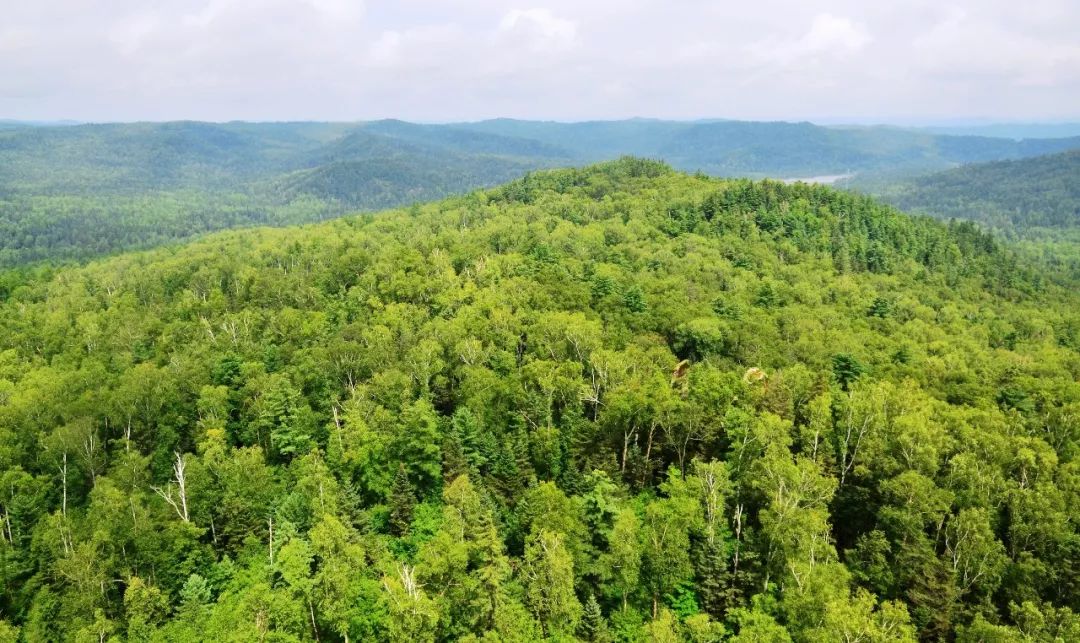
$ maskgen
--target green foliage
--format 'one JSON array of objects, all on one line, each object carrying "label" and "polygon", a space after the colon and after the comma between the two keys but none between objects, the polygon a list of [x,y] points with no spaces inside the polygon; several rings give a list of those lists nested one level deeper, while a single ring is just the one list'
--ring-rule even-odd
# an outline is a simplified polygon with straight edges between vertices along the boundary
[{"label": "green foliage", "polygon": [[320,221],[352,211],[393,207],[496,184],[566,158],[566,153],[536,141],[466,131],[462,129],[383,121],[360,125],[312,123],[219,124],[186,122],[92,125],[0,129],[0,268],[42,260],[79,260],[120,251],[158,246],[221,229],[262,225],[284,226]]},{"label": "green foliage", "polygon": [[849,354],[838,354],[833,356],[832,361],[833,376],[840,385],[843,390],[847,391],[850,387],[865,371],[865,367]]},{"label": "green foliage", "polygon": [[886,318],[890,316],[892,312],[892,304],[888,299],[881,297],[876,297],[868,310],[868,315],[872,317],[882,318]]},{"label": "green foliage", "polygon": [[[388,120],[363,123],[212,123],[184,122],[0,127],[0,269],[44,260],[69,261],[174,243],[217,230],[240,227],[293,225],[323,221],[353,211],[396,207],[498,184],[535,169],[612,159],[628,154],[668,159],[676,168],[725,176],[796,177],[938,170],[960,163],[1032,157],[1078,147],[1076,138],[1025,140],[967,136],[946,136],[911,130],[830,128],[804,123],[626,121],[567,123],[498,120],[475,123],[424,125]],[[925,210],[953,217],[976,211],[998,223],[1018,213],[1030,223],[1039,218],[1066,219],[1075,211],[1075,183],[1059,171],[1063,157],[1045,161],[1017,182],[1014,166],[998,165],[959,178],[923,179],[916,189],[935,196]],[[775,233],[789,223],[779,211],[765,207],[755,216],[759,229]],[[691,226],[697,217],[710,222],[724,203],[710,198],[682,224]],[[894,188],[898,202],[921,210],[923,204],[914,188]],[[648,178],[655,168],[626,164],[623,178]],[[523,182],[505,188],[524,204],[535,190]],[[628,293],[626,306],[637,313],[642,300]],[[977,189],[955,187],[970,181]],[[879,259],[871,245],[870,259]]]},{"label": "green foliage", "polygon": [[1032,228],[1074,228],[1080,225],[1080,186],[1077,181],[1080,170],[1080,150],[1071,150],[1062,153],[1023,159],[969,165],[913,179],[881,190],[887,200],[906,210],[922,212],[945,219],[956,218],[977,221],[991,228],[1006,231],[1022,231]]},{"label": "green foliage", "polygon": [[390,523],[391,529],[394,535],[401,536],[406,535],[411,524],[416,501],[413,488],[408,479],[408,474],[403,464],[401,464],[394,478],[388,501],[391,508]]},{"label": "green foliage", "polygon": [[583,607],[581,621],[579,627],[579,632],[582,638],[587,641],[601,641],[606,640],[610,636],[608,632],[606,621],[603,615],[601,606],[597,600],[595,594],[590,593],[589,597]]},{"label": "green foliage", "polygon": [[574,578],[573,561],[565,547],[559,533],[541,529],[527,542],[524,557],[523,577],[526,603],[547,636],[555,637],[572,633],[576,630],[581,617],[582,607],[574,592]]},{"label": "green foliage", "polygon": [[[1053,279],[976,228],[902,215],[872,200],[821,187],[682,175],[656,162],[628,159],[591,168],[537,173],[501,188],[396,212],[347,218],[295,230],[233,230],[178,248],[114,257],[79,268],[28,270],[6,280],[0,323],[0,632],[27,640],[551,640],[834,641],[1075,639],[1077,630],[1080,419],[1079,290]],[[511,143],[461,135],[460,144],[480,148]]]}]

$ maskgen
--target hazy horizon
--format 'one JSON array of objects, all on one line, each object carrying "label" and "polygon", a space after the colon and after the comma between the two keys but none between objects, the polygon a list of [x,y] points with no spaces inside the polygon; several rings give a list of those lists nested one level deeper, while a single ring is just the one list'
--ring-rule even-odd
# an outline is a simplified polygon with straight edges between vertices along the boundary
[{"label": "hazy horizon", "polygon": [[700,123],[711,122],[808,123],[819,126],[840,128],[847,127],[912,129],[975,129],[995,127],[1059,127],[1080,128],[1080,117],[1075,118],[1039,120],[1033,119],[1016,119],[958,118],[907,122],[868,120],[864,121],[836,118],[804,119],[800,118],[778,119],[730,118],[721,117],[673,118],[642,116],[579,119],[533,118],[520,118],[512,116],[495,116],[487,118],[463,120],[429,120],[407,119],[390,116],[362,119],[323,119],[311,118],[281,119],[209,119],[187,118],[118,120],[105,119],[87,120],[72,118],[41,119],[37,118],[16,118],[0,115],[0,123],[40,126],[70,126],[148,123],[155,124],[183,122],[195,122],[215,124],[241,123],[246,124],[324,123],[333,124],[362,124],[383,121],[400,121],[423,125],[442,125],[471,124],[501,120],[566,124],[643,121],[682,123]]},{"label": "hazy horizon", "polygon": [[945,5],[927,0],[885,4],[838,0],[808,4],[787,0],[734,4],[687,0],[675,11],[659,0],[596,1],[540,0],[533,2],[478,1],[220,0],[145,3],[128,0],[91,7],[69,0],[47,0],[7,7],[0,39],[0,119],[103,122],[191,120],[214,121],[367,121],[393,117],[416,122],[463,122],[500,117],[560,121],[617,120],[638,116],[671,120],[726,119],[913,126],[1080,121],[1080,6],[1065,0],[1032,0],[1019,13],[1012,2],[963,0]]}]

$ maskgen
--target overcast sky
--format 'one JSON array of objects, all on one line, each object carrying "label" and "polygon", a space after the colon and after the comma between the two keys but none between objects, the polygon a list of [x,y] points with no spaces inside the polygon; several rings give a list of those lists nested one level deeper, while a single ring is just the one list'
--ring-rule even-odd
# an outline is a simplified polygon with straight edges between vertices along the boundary
[{"label": "overcast sky", "polygon": [[911,123],[965,120],[1059,120],[1080,118],[1080,0],[834,0],[813,2],[794,0],[705,1],[701,0],[174,0],[10,0],[0,13],[0,118],[103,120],[287,120],[357,120],[390,117],[427,121],[472,120],[499,116],[564,120],[631,117],[771,119]]}]

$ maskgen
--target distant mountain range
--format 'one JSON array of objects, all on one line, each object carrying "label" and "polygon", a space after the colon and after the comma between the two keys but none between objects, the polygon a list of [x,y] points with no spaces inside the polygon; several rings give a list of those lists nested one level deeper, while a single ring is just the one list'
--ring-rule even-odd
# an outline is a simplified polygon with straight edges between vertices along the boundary
[{"label": "distant mountain range", "polygon": [[[355,124],[333,123],[215,123],[185,122],[16,127],[0,133],[0,185],[8,189],[44,190],[167,189],[179,186],[213,188],[313,169],[329,164],[387,159],[431,162],[457,176],[457,165],[482,166],[495,174],[482,176],[475,186],[502,181],[502,171],[588,163],[629,154],[662,159],[680,169],[713,174],[780,177],[894,171],[925,172],[966,163],[1031,157],[1080,147],[1080,137],[1013,139],[1000,137],[951,135],[886,127],[823,127],[811,123],[722,121],[689,122],[634,120],[567,123],[499,119],[472,123],[428,125],[389,120]],[[349,204],[365,207],[363,197]]]},{"label": "distant mountain range", "polygon": [[776,178],[864,172],[923,172],[976,161],[1022,158],[1080,147],[1080,136],[1051,139],[1014,140],[983,136],[957,136],[888,127],[825,127],[810,123],[725,121],[683,122],[641,120],[570,123],[500,120],[445,126],[540,141],[566,150],[575,157],[590,162],[626,153],[663,159],[679,169],[717,174]]},{"label": "distant mountain range", "polygon": [[727,176],[794,178],[835,175],[866,177],[911,177],[968,163],[1026,158],[1080,148],[1080,137],[1023,139],[945,134],[888,127],[825,127],[809,123],[724,121],[718,120],[683,122],[641,119],[568,123],[499,119],[478,122],[434,125],[388,120],[360,123],[209,123],[185,121],[161,123],[0,125],[0,266],[57,258],[78,258],[153,245],[225,227],[306,223],[357,210],[371,210],[417,202],[498,184],[532,170],[589,163],[630,155],[661,159],[682,170]]},{"label": "distant mountain range", "polygon": [[1080,136],[1080,122],[1065,122],[1063,123],[993,123],[974,125],[933,126],[920,128],[924,131],[939,134],[1000,137],[1017,139],[1034,138],[1060,138]]}]

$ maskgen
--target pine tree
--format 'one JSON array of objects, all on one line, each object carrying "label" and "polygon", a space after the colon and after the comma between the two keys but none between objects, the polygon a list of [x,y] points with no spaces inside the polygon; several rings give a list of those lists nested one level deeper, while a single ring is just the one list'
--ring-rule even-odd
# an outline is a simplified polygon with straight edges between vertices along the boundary
[{"label": "pine tree", "polygon": [[910,546],[898,555],[896,568],[902,576],[901,580],[906,586],[904,596],[911,612],[911,620],[918,628],[921,640],[947,640],[948,634],[952,627],[958,602],[958,592],[947,565],[937,557],[928,545]]},{"label": "pine tree", "polygon": [[704,609],[711,615],[717,618],[723,618],[729,608],[739,604],[740,594],[737,588],[733,586],[733,578],[728,566],[728,550],[721,541],[716,540],[712,542],[704,541],[694,551],[694,564],[697,581],[696,589],[701,598]]},{"label": "pine tree", "polygon": [[848,391],[851,384],[863,374],[865,369],[854,357],[848,354],[838,354],[833,357],[833,368],[834,376],[844,391]]},{"label": "pine tree", "polygon": [[476,417],[468,408],[462,407],[455,412],[450,421],[443,449],[443,471],[444,481],[448,483],[462,475],[468,475],[478,479],[482,469],[488,462],[488,458],[483,454],[480,444],[481,436],[484,432]]},{"label": "pine tree", "polygon": [[421,399],[405,408],[401,416],[401,426],[391,449],[410,472],[416,490],[425,495],[441,486],[443,458],[440,450],[443,443],[437,414],[429,401]]},{"label": "pine tree", "polygon": [[892,305],[890,301],[883,297],[876,297],[868,310],[868,315],[872,317],[885,318],[891,314]]},{"label": "pine tree", "polygon": [[644,313],[648,308],[641,289],[635,285],[627,289],[623,295],[623,301],[626,308],[633,313]]},{"label": "pine tree", "polygon": [[464,451],[462,443],[456,432],[451,431],[447,436],[442,449],[443,461],[443,477],[444,483],[448,484],[461,475],[469,475],[473,473],[470,466]]},{"label": "pine tree", "polygon": [[399,464],[399,468],[393,481],[389,499],[391,507],[390,526],[393,534],[399,536],[405,535],[408,531],[411,523],[415,500],[413,488],[408,478],[408,474],[403,464]]},{"label": "pine tree", "polygon": [[589,597],[583,608],[579,632],[584,639],[588,641],[602,641],[607,640],[607,624],[602,612],[601,607],[594,594],[590,593]]}]

